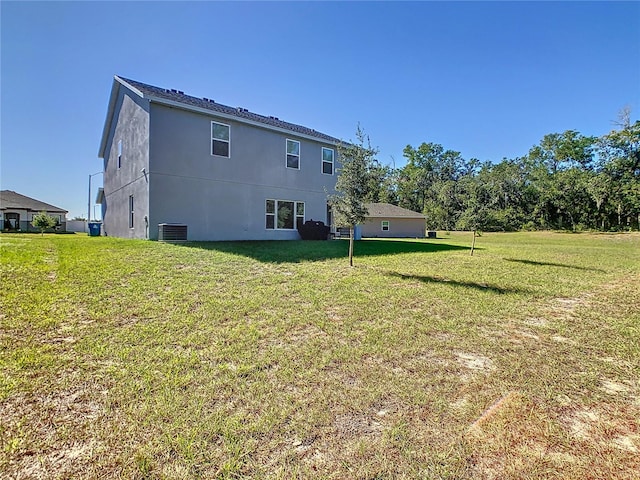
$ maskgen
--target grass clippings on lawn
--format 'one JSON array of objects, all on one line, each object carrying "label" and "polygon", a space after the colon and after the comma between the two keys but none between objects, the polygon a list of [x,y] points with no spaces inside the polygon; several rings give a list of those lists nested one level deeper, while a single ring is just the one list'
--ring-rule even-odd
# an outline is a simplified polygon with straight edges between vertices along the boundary
[{"label": "grass clippings on lawn", "polygon": [[640,468],[640,235],[542,233],[486,234],[478,239],[474,257],[469,255],[469,234],[451,234],[432,240],[365,240],[356,243],[355,269],[346,264],[346,242],[231,242],[176,245],[85,236],[0,235],[0,478],[250,478],[635,479]]}]

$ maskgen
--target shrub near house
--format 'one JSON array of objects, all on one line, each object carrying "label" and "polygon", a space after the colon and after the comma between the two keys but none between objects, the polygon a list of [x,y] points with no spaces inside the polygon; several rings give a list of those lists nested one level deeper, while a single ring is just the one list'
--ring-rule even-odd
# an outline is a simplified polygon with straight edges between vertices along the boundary
[{"label": "shrub near house", "polygon": [[46,213],[47,212],[42,211],[33,217],[31,225],[39,230],[43,236],[44,232],[49,229],[53,229],[57,225],[58,221],[54,218]]}]

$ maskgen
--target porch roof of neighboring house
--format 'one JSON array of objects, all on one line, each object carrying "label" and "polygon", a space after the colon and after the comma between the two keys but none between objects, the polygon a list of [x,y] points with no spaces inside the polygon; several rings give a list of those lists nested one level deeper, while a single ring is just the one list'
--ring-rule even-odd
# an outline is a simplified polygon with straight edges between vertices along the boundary
[{"label": "porch roof of neighboring house", "polygon": [[43,211],[64,214],[68,213],[68,211],[60,208],[18,193],[10,190],[2,190],[0,193],[0,210],[17,209],[31,211]]},{"label": "porch roof of neighboring house", "polygon": [[367,218],[396,218],[419,219],[425,219],[426,217],[422,214],[401,207],[386,203],[370,203],[366,205],[368,212]]},{"label": "porch roof of neighboring house", "polygon": [[113,117],[119,86],[124,86],[143,98],[153,102],[203,113],[215,114],[224,118],[230,118],[240,122],[251,124],[282,132],[335,144],[340,143],[339,139],[307,127],[283,121],[274,116],[267,116],[251,112],[247,109],[242,107],[233,107],[222,104],[205,97],[201,98],[188,95],[182,91],[158,87],[115,75],[99,153],[99,158],[104,158],[106,145],[106,141]]}]

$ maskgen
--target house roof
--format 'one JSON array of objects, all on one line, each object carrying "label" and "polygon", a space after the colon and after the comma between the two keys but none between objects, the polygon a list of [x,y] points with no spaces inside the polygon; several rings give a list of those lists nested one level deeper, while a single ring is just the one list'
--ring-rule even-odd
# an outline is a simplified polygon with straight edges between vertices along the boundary
[{"label": "house roof", "polygon": [[367,217],[374,218],[404,218],[425,219],[426,217],[422,214],[394,205],[386,203],[370,203],[365,205],[368,211]]},{"label": "house roof", "polygon": [[307,127],[283,121],[276,117],[263,115],[252,112],[242,107],[233,107],[218,103],[211,99],[195,97],[178,90],[158,87],[115,75],[108,112],[103,133],[103,137],[100,149],[99,156],[104,159],[104,150],[117,96],[117,92],[120,85],[124,86],[141,97],[152,102],[185,108],[203,113],[209,113],[247,123],[285,132],[291,132],[300,136],[332,143],[340,143],[339,139]]},{"label": "house roof", "polygon": [[41,211],[61,213],[68,213],[68,211],[60,208],[20,194],[14,191],[8,190],[2,190],[0,193],[0,210],[15,209],[20,209],[32,211]]}]

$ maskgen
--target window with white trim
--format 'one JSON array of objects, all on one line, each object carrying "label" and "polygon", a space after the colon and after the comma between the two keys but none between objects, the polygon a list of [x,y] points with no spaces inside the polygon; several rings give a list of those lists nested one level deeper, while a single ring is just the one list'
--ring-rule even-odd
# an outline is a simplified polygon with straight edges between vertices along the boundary
[{"label": "window with white trim", "polygon": [[286,139],[286,167],[294,169],[300,169],[300,142],[298,141]]},{"label": "window with white trim", "polygon": [[211,124],[211,155],[212,155],[230,158],[230,126],[228,125],[212,121]]},{"label": "window with white trim", "polygon": [[283,200],[267,199],[265,205],[265,228],[279,230],[294,230],[304,224],[305,208],[304,202],[296,201]]},{"label": "window with white trim", "polygon": [[122,140],[119,140],[117,146],[117,168],[119,169],[121,168],[122,158],[123,149]]},{"label": "window with white trim", "polygon": [[334,158],[335,154],[333,149],[322,147],[322,173],[324,174],[333,175],[334,165]]},{"label": "window with white trim", "polygon": [[381,230],[384,231],[389,231],[390,227],[390,222],[388,221],[381,221]]},{"label": "window with white trim", "polygon": [[129,228],[134,228],[134,196],[130,194],[129,199]]}]

